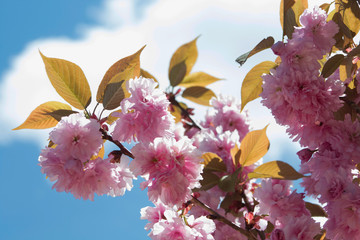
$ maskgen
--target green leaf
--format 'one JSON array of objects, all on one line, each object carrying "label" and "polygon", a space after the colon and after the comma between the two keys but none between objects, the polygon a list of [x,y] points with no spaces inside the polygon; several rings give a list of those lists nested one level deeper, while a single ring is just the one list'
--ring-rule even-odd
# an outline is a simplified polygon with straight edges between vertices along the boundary
[{"label": "green leaf", "polygon": [[265,74],[269,74],[271,69],[276,68],[277,64],[271,61],[265,61],[253,67],[247,74],[244,79],[242,83],[241,92],[241,110],[244,108],[247,103],[257,98],[258,98],[262,91],[262,81],[263,83],[262,75]]},{"label": "green leaf", "polygon": [[216,97],[216,96],[211,90],[204,87],[196,86],[194,87],[190,87],[184,90],[182,97],[199,104],[207,106],[210,106],[209,101],[212,97]]},{"label": "green leaf", "polygon": [[266,154],[269,148],[270,144],[266,134],[267,125],[264,129],[260,130],[255,130],[251,132],[248,133],[242,141],[240,147],[241,154],[240,157],[240,164],[243,166],[247,166],[251,165],[255,163]]},{"label": "green leaf", "polygon": [[[179,47],[172,56],[171,61],[170,59],[169,74],[169,79],[171,79],[170,76],[173,68],[177,65],[183,61],[186,67],[185,74],[185,76],[189,74],[191,70],[197,59],[198,53],[196,43],[198,37],[193,40]],[[171,81],[171,85],[174,86],[173,84]]]},{"label": "green leaf", "polygon": [[13,129],[14,130],[27,129],[44,129],[53,127],[57,125],[58,121],[57,119],[50,115],[55,112],[55,113],[59,111],[71,111],[71,107],[69,105],[59,102],[54,101],[50,101],[43,104],[42,104],[32,111],[24,123],[23,123],[19,126]]},{"label": "green leaf", "polygon": [[237,179],[232,175],[226,175],[222,177],[219,182],[218,185],[220,189],[226,192],[234,192],[235,190],[236,181]]},{"label": "green leaf", "polygon": [[210,84],[220,80],[222,79],[218,78],[217,78],[210,75],[206,73],[202,72],[194,72],[196,73],[192,73],[186,76],[185,77],[178,86],[184,87],[186,88],[196,86],[200,86],[205,87]]},{"label": "green leaf", "polygon": [[274,43],[274,38],[270,36],[270,37],[264,39],[260,42],[250,51],[238,57],[236,60],[240,65],[241,67],[247,60],[247,59],[259,52],[268,48],[272,47],[272,46]]},{"label": "green leaf", "polygon": [[202,157],[204,160],[204,162],[203,163],[205,167],[203,168],[209,171],[226,172],[226,166],[223,161],[218,155],[214,153],[209,152],[203,154]]},{"label": "green leaf", "polygon": [[103,104],[104,108],[108,110],[112,110],[120,106],[121,101],[125,98],[129,97],[130,95],[126,88],[126,82],[134,76],[135,66],[128,67],[121,72],[115,75],[107,85],[103,96]]},{"label": "green leaf", "polygon": [[238,168],[234,173],[221,177],[220,181],[219,181],[218,185],[220,189],[226,192],[234,192],[235,190],[235,188],[238,183],[238,175],[241,169],[242,168]]},{"label": "green leaf", "polygon": [[256,178],[269,178],[278,179],[291,180],[295,180],[303,177],[305,176],[299,173],[287,163],[280,161],[272,161],[263,164],[259,166],[252,172],[248,174],[249,179]]},{"label": "green leaf", "polygon": [[197,189],[194,190],[197,191],[205,191],[209,189],[210,189],[218,184],[220,180],[220,178],[215,174],[210,171],[206,171],[204,170],[202,174],[203,179],[201,181],[200,179],[201,188]]},{"label": "green leaf", "polygon": [[86,108],[90,104],[91,100],[91,93],[89,84],[81,68],[77,65],[71,62],[61,59],[53,58],[49,58],[45,56],[39,51],[45,65],[46,72],[51,83],[57,92],[63,99],[76,108],[81,110]]},{"label": "green leaf", "polygon": [[96,98],[97,102],[102,103],[103,101],[105,91],[109,83],[120,82],[119,80],[115,80],[119,74],[120,74],[126,70],[126,69],[133,68],[133,74],[131,78],[139,77],[140,75],[140,55],[145,46],[143,46],[140,50],[133,54],[120,60],[115,63],[108,69],[103,78],[100,84],[97,92],[97,96]]},{"label": "green leaf", "polygon": [[187,68],[185,63],[185,59],[184,61],[180,62],[173,67],[171,69],[169,74],[169,78],[171,86],[176,86],[181,83],[184,78],[186,74]]},{"label": "green leaf", "polygon": [[324,209],[319,205],[308,202],[305,202],[306,209],[307,208],[310,212],[312,217],[328,217]]},{"label": "green leaf", "polygon": [[337,54],[335,55],[329,59],[328,60],[325,64],[322,70],[321,75],[325,78],[329,77],[329,76],[333,74],[343,61],[345,57],[345,56],[341,54]]}]

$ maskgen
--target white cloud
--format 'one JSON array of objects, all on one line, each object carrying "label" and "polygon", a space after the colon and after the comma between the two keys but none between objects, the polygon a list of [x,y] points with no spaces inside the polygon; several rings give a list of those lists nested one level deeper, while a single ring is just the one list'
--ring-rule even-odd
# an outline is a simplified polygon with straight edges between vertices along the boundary
[{"label": "white cloud", "polygon": [[[2,132],[0,142],[16,137],[25,137],[29,139],[34,139],[44,145],[47,131],[38,132],[34,130],[15,132],[8,130],[21,124],[35,107],[47,101],[52,100],[64,102],[53,89],[47,77],[38,49],[46,56],[66,59],[81,66],[90,83],[94,99],[96,94],[96,90],[106,70],[117,60],[133,53],[147,43],[147,46],[143,52],[141,58],[142,67],[150,72],[159,79],[162,87],[168,86],[167,75],[169,60],[177,47],[201,34],[198,41],[199,57],[193,71],[202,70],[212,75],[227,79],[213,85],[213,89],[217,92],[222,92],[240,97],[241,82],[248,70],[258,62],[265,60],[273,60],[273,56],[269,50],[254,57],[240,69],[234,61],[236,57],[252,48],[263,38],[271,35],[280,41],[281,35],[278,13],[279,1],[262,0],[258,1],[226,0],[161,0],[151,3],[145,10],[141,18],[136,20],[134,1],[114,0],[106,0],[104,4],[104,9],[97,13],[100,20],[100,25],[82,29],[82,37],[77,40],[61,38],[43,39],[31,42],[27,46],[24,51],[13,60],[11,67],[4,75],[0,87],[0,121]],[[259,104],[252,105],[251,116],[255,116],[256,128],[262,128],[272,119],[269,113],[263,116],[262,112],[267,110]],[[276,139],[287,139],[282,130],[278,131],[276,125],[272,124],[269,128],[269,134],[275,134]]]}]

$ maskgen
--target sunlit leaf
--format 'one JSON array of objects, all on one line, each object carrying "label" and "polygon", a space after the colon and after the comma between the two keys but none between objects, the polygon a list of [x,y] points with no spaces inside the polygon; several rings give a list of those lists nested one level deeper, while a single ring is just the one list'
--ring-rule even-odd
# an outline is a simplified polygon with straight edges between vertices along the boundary
[{"label": "sunlit leaf", "polygon": [[108,110],[112,110],[120,106],[120,103],[124,98],[128,98],[130,95],[126,88],[126,82],[134,76],[135,67],[133,66],[129,66],[129,67],[125,69],[121,72],[115,75],[106,86],[103,97],[103,104],[104,108]]},{"label": "sunlit leaf", "polygon": [[107,118],[106,122],[107,124],[112,125],[119,117],[114,116],[114,113],[119,113],[123,112],[120,110],[122,109],[111,112]]},{"label": "sunlit leaf", "polygon": [[247,74],[244,79],[242,83],[241,92],[241,109],[243,109],[247,103],[257,98],[258,98],[262,91],[262,81],[263,83],[262,75],[265,74],[269,74],[271,69],[276,67],[277,65],[276,63],[269,61],[265,61],[253,67]]},{"label": "sunlit leaf", "polygon": [[326,230],[323,229],[320,234],[317,234],[314,238],[314,240],[328,240],[326,237]]},{"label": "sunlit leaf", "polygon": [[108,69],[103,78],[99,86],[96,99],[98,103],[102,103],[103,101],[105,91],[107,86],[110,82],[114,82],[113,78],[120,74],[127,69],[132,68],[133,68],[133,74],[132,78],[140,76],[140,55],[145,46],[143,46],[140,50],[135,53],[134,54],[119,60]]},{"label": "sunlit leaf", "polygon": [[270,48],[274,43],[274,39],[273,37],[269,37],[264,39],[260,42],[250,51],[240,56],[236,59],[236,63],[237,62],[242,66],[247,60],[249,58],[255,54],[263,50]]},{"label": "sunlit leaf", "polygon": [[343,18],[343,21],[346,25],[354,34],[355,35],[359,32],[360,28],[360,9],[358,4],[357,1],[351,0],[335,0],[335,10],[341,14]]},{"label": "sunlit leaf", "polygon": [[343,61],[345,57],[345,56],[341,54],[337,54],[335,55],[329,59],[328,60],[325,64],[322,70],[321,75],[325,78],[329,77],[329,76],[333,74]]},{"label": "sunlit leaf", "polygon": [[253,164],[263,157],[267,152],[269,148],[270,144],[266,134],[267,125],[266,127],[260,130],[255,130],[248,133],[244,138],[241,143],[240,148],[241,152],[240,159],[240,164],[243,166],[248,166]]},{"label": "sunlit leaf", "polygon": [[71,111],[71,107],[69,105],[59,102],[54,101],[50,101],[43,104],[42,104],[32,111],[29,116],[26,120],[24,120],[26,121],[16,128],[12,129],[14,130],[25,129],[43,129],[50,128],[56,126],[58,122],[55,118],[51,116],[51,113],[61,110],[67,110]]},{"label": "sunlit leaf", "polygon": [[[151,74],[147,71],[141,68],[140,69],[140,76],[144,77],[145,78],[153,79],[154,81],[158,83],[158,80]],[[159,87],[159,86],[160,85],[156,86]]]},{"label": "sunlit leaf", "polygon": [[306,209],[307,208],[310,212],[312,217],[327,217],[327,215],[324,209],[319,205],[313,203],[307,202],[305,202]]},{"label": "sunlit leaf", "polygon": [[252,172],[248,174],[249,179],[256,178],[271,178],[278,179],[291,180],[295,180],[304,177],[303,175],[299,173],[292,167],[288,164],[284,162],[280,161],[272,161],[263,164],[259,166]]},{"label": "sunlit leaf", "polygon": [[306,0],[281,0],[280,7],[280,19],[281,25],[283,29],[283,36],[287,35],[290,39],[291,37],[295,27],[300,25],[299,20],[300,15],[302,14],[304,10],[308,8],[308,1]]},{"label": "sunlit leaf", "polygon": [[222,79],[218,78],[217,78],[210,75],[206,73],[202,72],[194,72],[196,73],[191,73],[184,78],[178,86],[184,87],[186,88],[196,86],[200,86],[205,87],[210,84],[220,80]]},{"label": "sunlit leaf", "polygon": [[90,160],[94,160],[98,158],[104,158],[105,150],[104,144],[102,144],[102,146],[98,153],[97,154],[92,156]]},{"label": "sunlit leaf", "polygon": [[[180,122],[182,118],[182,113],[181,109],[177,106],[173,105],[170,105],[169,108],[170,113],[175,117],[174,119],[176,124],[177,123]],[[186,104],[182,102],[178,102],[180,106],[184,109],[187,109],[188,108]]]},{"label": "sunlit leaf", "polygon": [[235,143],[235,146],[231,149],[230,153],[233,161],[234,166],[236,166],[236,167],[240,165],[240,161],[241,151]]},{"label": "sunlit leaf", "polygon": [[226,170],[226,166],[222,160],[217,154],[209,152],[202,154],[202,158],[204,159],[203,165],[204,164],[206,170],[212,171],[225,172]]},{"label": "sunlit leaf", "polygon": [[[193,40],[179,47],[172,56],[171,61],[170,59],[169,74],[169,80],[174,67],[182,62],[184,62],[185,66],[186,66],[185,74],[184,76],[188,75],[190,72],[197,59],[198,53],[196,42],[198,38],[198,37]],[[176,80],[173,84],[171,81],[171,86],[175,86]],[[181,67],[182,70],[185,67]],[[179,81],[177,84],[180,83]]]},{"label": "sunlit leaf", "polygon": [[331,5],[332,4],[326,3],[323,4],[319,6],[319,7],[325,11],[327,14],[329,10],[329,9]]},{"label": "sunlit leaf", "polygon": [[91,100],[91,93],[89,84],[81,68],[77,65],[71,62],[61,59],[53,58],[49,58],[45,56],[39,51],[45,65],[46,71],[49,79],[51,83],[59,95],[66,101],[71,105],[78,109],[84,109],[90,104]]},{"label": "sunlit leaf", "polygon": [[196,87],[190,87],[184,90],[182,97],[192,101],[199,104],[207,106],[210,106],[209,101],[212,97],[216,97],[216,96],[211,90],[204,87],[194,86]]}]

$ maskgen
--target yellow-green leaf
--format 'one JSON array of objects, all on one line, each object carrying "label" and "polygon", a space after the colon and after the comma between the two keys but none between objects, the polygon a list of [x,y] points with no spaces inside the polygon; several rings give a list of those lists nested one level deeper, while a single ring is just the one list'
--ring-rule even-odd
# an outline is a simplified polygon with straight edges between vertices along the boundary
[{"label": "yellow-green leaf", "polygon": [[120,110],[118,110],[111,112],[107,118],[106,122],[107,124],[112,125],[119,117],[114,116],[113,114],[116,113],[120,113],[122,112],[121,108]]},{"label": "yellow-green leaf", "polygon": [[[180,63],[184,61],[186,68],[185,76],[189,74],[191,70],[197,59],[198,53],[196,42],[198,38],[198,37],[193,40],[179,47],[175,52],[172,57],[170,61],[169,72],[169,77],[173,68]],[[171,86],[175,86],[177,85],[173,85]]]},{"label": "yellow-green leaf", "polygon": [[271,178],[278,179],[291,180],[295,180],[304,177],[303,175],[299,173],[287,163],[280,161],[272,161],[263,164],[259,166],[252,172],[248,174],[249,179],[256,178]]},{"label": "yellow-green leaf", "polygon": [[360,9],[358,5],[357,1],[351,0],[335,0],[335,10],[341,14],[343,18],[343,21],[346,25],[354,34],[354,36],[359,32],[360,28]]},{"label": "yellow-green leaf", "polygon": [[325,211],[320,205],[308,202],[305,202],[306,209],[307,208],[310,212],[312,217],[327,217],[327,215]]},{"label": "yellow-green leaf", "polygon": [[[173,105],[169,105],[169,109],[170,113],[174,116],[175,123],[177,123],[181,121],[182,117],[182,113],[181,109],[177,106]],[[188,108],[186,104],[182,102],[178,102],[180,106],[184,109],[187,109]]]},{"label": "yellow-green leaf", "polygon": [[200,86],[205,87],[210,84],[220,80],[222,79],[218,78],[217,78],[210,75],[206,73],[202,72],[194,72],[196,73],[192,73],[186,76],[185,77],[178,86],[184,87],[186,88],[196,86]]},{"label": "yellow-green leaf", "polygon": [[102,103],[103,101],[105,91],[108,84],[115,81],[113,78],[120,74],[127,69],[132,68],[133,68],[133,73],[132,78],[139,77],[140,75],[140,55],[145,46],[143,46],[140,50],[133,54],[120,60],[115,63],[108,69],[103,78],[100,84],[97,92],[97,96],[96,98],[97,102]]},{"label": "yellow-green leaf", "polygon": [[271,61],[266,61],[257,65],[250,70],[245,77],[242,84],[241,91],[241,110],[244,108],[247,103],[257,98],[258,98],[262,91],[262,81],[263,83],[262,76],[264,74],[268,74],[270,73],[270,69],[274,68],[278,65],[277,64]]},{"label": "yellow-green leaf", "polygon": [[240,147],[241,152],[240,159],[240,164],[243,166],[248,166],[253,164],[256,162],[266,154],[269,148],[270,143],[266,135],[266,130],[268,126],[268,125],[263,129],[259,130],[255,130],[247,134],[242,141]]},{"label": "yellow-green leaf", "polygon": [[199,104],[207,106],[210,106],[209,101],[212,97],[216,97],[216,95],[211,90],[204,87],[196,86],[194,87],[190,87],[184,90],[182,97],[192,101]]},{"label": "yellow-green leaf", "polygon": [[234,166],[236,167],[240,165],[240,161],[241,151],[236,144],[235,144],[234,148],[231,149],[230,154],[231,154]]},{"label": "yellow-green leaf", "polygon": [[50,114],[56,111],[61,110],[71,110],[71,107],[69,105],[59,102],[54,101],[50,101],[43,104],[42,104],[32,111],[27,119],[19,126],[13,129],[14,130],[25,129],[44,129],[53,127],[57,125],[58,121],[53,117]]},{"label": "yellow-green leaf", "polygon": [[209,152],[202,154],[202,158],[204,159],[203,165],[204,163],[205,168],[204,169],[211,171],[225,172],[226,170],[226,166],[222,160],[217,154]]},{"label": "yellow-green leaf", "polygon": [[60,96],[71,105],[78,109],[84,109],[90,104],[91,100],[91,93],[89,84],[81,68],[77,65],[71,62],[61,59],[53,58],[49,58],[45,56],[40,52],[42,58],[45,65],[46,71],[49,79],[51,83]]},{"label": "yellow-green leaf", "polygon": [[261,51],[271,47],[274,43],[274,38],[270,36],[271,37],[267,37],[269,38],[264,39],[260,42],[250,51],[238,57],[236,60],[240,65],[241,66],[246,62],[248,58],[249,58],[255,54]]},{"label": "yellow-green leaf", "polygon": [[331,5],[332,4],[326,3],[323,4],[319,6],[319,7],[325,11],[327,14],[329,10],[329,9]]},{"label": "yellow-green leaf", "polygon": [[106,86],[103,97],[103,104],[104,108],[108,110],[112,110],[120,106],[120,102],[125,98],[128,98],[130,95],[126,88],[126,82],[134,76],[135,67],[133,66],[129,66],[121,72],[115,75]]},{"label": "yellow-green leaf", "polygon": [[299,20],[300,15],[302,14],[304,10],[308,8],[308,1],[306,0],[281,0],[280,7],[280,19],[281,25],[283,29],[283,36],[287,35],[291,39],[292,35],[295,26],[299,26],[300,25]]},{"label": "yellow-green leaf", "polygon": [[[151,74],[147,71],[141,68],[140,69],[140,76],[144,77],[145,78],[153,79],[154,81],[158,83],[158,80]],[[159,87],[159,86],[160,85],[156,86]]]}]

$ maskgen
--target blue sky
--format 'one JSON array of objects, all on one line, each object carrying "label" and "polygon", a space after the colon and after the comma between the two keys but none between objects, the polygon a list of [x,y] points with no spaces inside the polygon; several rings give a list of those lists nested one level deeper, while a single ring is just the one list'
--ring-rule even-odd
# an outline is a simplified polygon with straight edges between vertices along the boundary
[{"label": "blue sky", "polygon": [[[140,220],[140,209],[148,205],[146,193],[139,189],[139,181],[136,181],[133,190],[122,197],[96,197],[94,202],[75,199],[71,194],[59,193],[51,189],[51,184],[40,171],[37,161],[41,149],[45,144],[48,131],[24,130],[14,132],[10,130],[20,124],[36,106],[50,100],[64,101],[53,90],[46,76],[44,68],[38,53],[39,48],[46,56],[63,58],[74,62],[82,67],[92,87],[92,93],[96,92],[96,87],[108,67],[117,60],[133,53],[145,44],[147,45],[142,56],[142,65],[160,80],[160,85],[164,87],[167,83],[167,70],[170,57],[177,47],[201,34],[201,38],[198,40],[199,58],[194,68],[195,72],[201,70],[227,80],[212,86],[215,92],[223,92],[240,97],[241,81],[249,69],[260,61],[273,60],[271,52],[260,53],[258,58],[250,59],[245,67],[239,68],[234,62],[235,58],[255,46],[258,41],[270,35],[280,41],[281,33],[278,18],[278,1],[261,0],[262,4],[254,1],[243,4],[237,0],[166,1],[166,0],[137,1],[115,0],[67,0],[59,1],[39,0],[23,1],[1,1],[0,10],[0,28],[2,32],[0,42],[0,129],[2,133],[0,137],[0,187],[2,191],[0,203],[0,239],[8,240],[33,239],[123,239],[147,239],[147,232],[143,229],[146,223]],[[270,150],[265,160],[279,160],[290,161],[296,168],[297,160],[294,156],[299,147],[288,139],[283,129],[277,126],[265,108],[256,101],[249,105],[249,113],[254,129],[260,129],[270,122],[268,133],[271,144]]]}]

